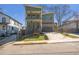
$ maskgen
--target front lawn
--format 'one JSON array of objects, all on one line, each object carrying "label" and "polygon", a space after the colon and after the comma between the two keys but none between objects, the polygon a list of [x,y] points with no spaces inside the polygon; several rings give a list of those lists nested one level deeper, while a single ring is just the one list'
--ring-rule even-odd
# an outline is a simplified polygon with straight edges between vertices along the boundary
[{"label": "front lawn", "polygon": [[44,40],[48,40],[48,37],[46,35],[42,34],[39,34],[35,35],[27,35],[22,37],[22,38],[16,40],[19,41],[39,41]]}]

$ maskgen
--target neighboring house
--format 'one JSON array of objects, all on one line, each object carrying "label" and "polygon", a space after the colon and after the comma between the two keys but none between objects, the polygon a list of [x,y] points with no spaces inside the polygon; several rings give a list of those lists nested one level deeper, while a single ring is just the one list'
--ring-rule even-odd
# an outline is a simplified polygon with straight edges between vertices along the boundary
[{"label": "neighboring house", "polygon": [[2,34],[9,35],[14,33],[18,33],[20,30],[21,28],[22,30],[22,24],[8,15],[2,12],[0,12],[0,35],[4,35]]},{"label": "neighboring house", "polygon": [[72,32],[76,33],[77,32],[78,34],[79,30],[79,19],[75,18],[77,17],[73,17],[69,20],[64,22],[62,26],[61,27],[64,32]]},{"label": "neighboring house", "polygon": [[27,6],[26,4],[25,9],[26,13],[26,17],[25,21],[27,26],[27,32],[32,33],[36,33],[40,32],[38,33],[42,32],[46,32],[53,31],[53,27],[54,19],[52,16],[53,16],[53,13],[44,13],[43,15],[42,10],[42,8],[41,7],[31,6]]}]

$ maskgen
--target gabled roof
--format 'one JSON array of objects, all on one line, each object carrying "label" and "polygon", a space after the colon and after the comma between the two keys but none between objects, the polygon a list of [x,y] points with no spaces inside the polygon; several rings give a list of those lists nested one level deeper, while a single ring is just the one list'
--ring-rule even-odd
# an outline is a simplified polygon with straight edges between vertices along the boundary
[{"label": "gabled roof", "polygon": [[22,25],[22,23],[21,23],[10,16],[2,12],[0,12],[0,14],[2,14],[10,18],[18,23]]}]

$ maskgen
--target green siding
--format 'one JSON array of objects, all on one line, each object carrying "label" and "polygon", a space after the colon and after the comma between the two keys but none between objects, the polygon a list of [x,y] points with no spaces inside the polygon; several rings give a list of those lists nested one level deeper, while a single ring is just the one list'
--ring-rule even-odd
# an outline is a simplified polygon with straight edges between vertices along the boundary
[{"label": "green siding", "polygon": [[41,11],[41,8],[40,8],[28,7],[27,5],[26,10],[38,11]]},{"label": "green siding", "polygon": [[42,19],[45,20],[53,20],[54,16],[53,18],[53,14],[47,14],[43,15]]}]

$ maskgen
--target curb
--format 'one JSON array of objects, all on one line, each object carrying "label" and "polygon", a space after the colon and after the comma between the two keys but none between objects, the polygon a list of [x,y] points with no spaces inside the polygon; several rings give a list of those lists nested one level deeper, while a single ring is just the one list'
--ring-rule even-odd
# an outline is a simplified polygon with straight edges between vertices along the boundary
[{"label": "curb", "polygon": [[12,44],[15,45],[27,45],[38,44],[48,44],[48,42],[44,41],[39,42],[41,41],[38,42],[36,41],[32,42],[16,42]]},{"label": "curb", "polygon": [[79,41],[72,41],[60,42],[50,42],[46,41],[38,42],[34,41],[36,42],[16,42],[12,44],[15,45],[28,45],[39,44],[51,44],[62,43],[71,43],[74,42],[72,43],[78,42],[79,42]]}]

